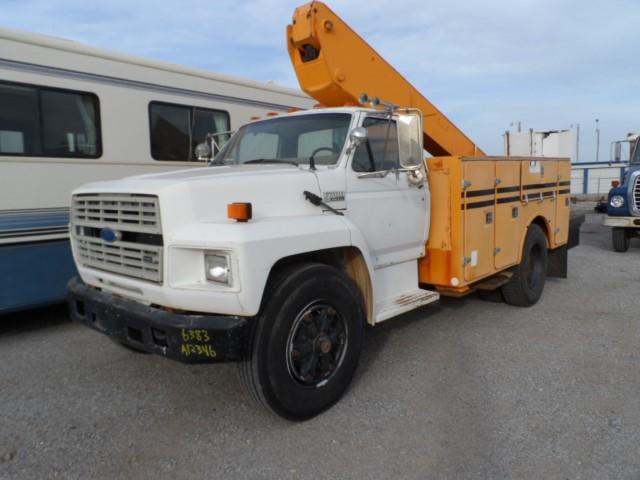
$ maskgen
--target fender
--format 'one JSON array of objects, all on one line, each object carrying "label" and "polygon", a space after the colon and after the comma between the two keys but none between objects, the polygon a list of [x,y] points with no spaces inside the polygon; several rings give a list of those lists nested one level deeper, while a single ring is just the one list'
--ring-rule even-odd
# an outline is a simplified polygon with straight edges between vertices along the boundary
[{"label": "fender", "polygon": [[238,280],[239,287],[235,292],[242,310],[241,315],[252,316],[258,313],[268,278],[272,269],[277,262],[285,258],[306,253],[335,248],[354,247],[360,251],[365,261],[369,278],[372,279],[372,267],[368,248],[361,233],[344,217],[330,214],[300,216],[270,217],[244,223],[217,222],[192,224],[184,227],[171,238],[172,248],[192,248],[200,250],[219,250],[232,251],[236,260],[233,265],[237,270],[234,274]]},{"label": "fender", "polygon": [[519,264],[522,260],[522,253],[526,239],[529,227],[533,224],[537,224],[541,226],[544,222],[543,231],[547,239],[548,244],[550,250],[551,241],[549,228],[547,219],[543,216],[538,213],[530,216],[527,220],[526,227],[523,231],[519,244],[519,250],[518,261],[515,265]]}]

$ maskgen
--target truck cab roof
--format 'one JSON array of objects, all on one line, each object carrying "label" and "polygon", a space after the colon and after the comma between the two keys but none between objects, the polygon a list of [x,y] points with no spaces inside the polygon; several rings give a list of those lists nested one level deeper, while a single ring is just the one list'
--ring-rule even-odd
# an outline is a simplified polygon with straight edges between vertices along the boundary
[{"label": "truck cab roof", "polygon": [[384,110],[364,107],[352,106],[354,107],[322,107],[305,110],[299,110],[288,113],[269,116],[253,120],[251,123],[263,122],[271,120],[275,118],[290,117],[329,113],[340,113],[353,114],[361,112],[376,114],[384,114]]}]

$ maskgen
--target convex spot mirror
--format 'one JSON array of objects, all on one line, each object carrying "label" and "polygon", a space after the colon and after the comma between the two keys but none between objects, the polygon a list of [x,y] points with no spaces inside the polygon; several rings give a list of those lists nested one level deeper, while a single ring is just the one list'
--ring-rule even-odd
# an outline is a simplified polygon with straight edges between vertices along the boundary
[{"label": "convex spot mirror", "polygon": [[207,143],[201,143],[196,146],[195,151],[195,155],[198,161],[209,161],[212,157],[212,151],[210,145]]},{"label": "convex spot mirror", "polygon": [[362,127],[357,127],[352,129],[349,136],[351,141],[352,145],[356,147],[362,144],[366,141],[368,137],[368,133],[366,128]]},{"label": "convex spot mirror", "polygon": [[397,122],[399,145],[399,160],[402,168],[414,170],[421,168],[423,160],[423,140],[422,115],[420,111],[412,110],[398,114]]}]

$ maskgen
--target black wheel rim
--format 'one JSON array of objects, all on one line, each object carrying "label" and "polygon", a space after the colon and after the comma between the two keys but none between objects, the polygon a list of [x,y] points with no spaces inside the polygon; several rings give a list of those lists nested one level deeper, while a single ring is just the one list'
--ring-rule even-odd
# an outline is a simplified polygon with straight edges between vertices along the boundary
[{"label": "black wheel rim", "polygon": [[347,325],[344,319],[335,308],[325,303],[318,302],[308,306],[301,311],[294,321],[288,337],[286,357],[288,370],[294,380],[306,386],[315,387],[320,387],[325,385],[340,367],[346,353],[348,337]]}]

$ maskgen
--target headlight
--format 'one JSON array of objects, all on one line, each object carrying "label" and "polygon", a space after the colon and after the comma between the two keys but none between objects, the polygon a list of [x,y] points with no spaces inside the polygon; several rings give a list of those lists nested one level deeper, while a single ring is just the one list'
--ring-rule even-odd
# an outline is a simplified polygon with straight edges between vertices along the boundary
[{"label": "headlight", "polygon": [[207,280],[219,283],[230,285],[231,281],[230,260],[229,255],[221,253],[205,253],[205,273]]},{"label": "headlight", "polygon": [[613,195],[610,200],[610,205],[615,208],[619,208],[623,206],[624,204],[624,197],[620,195]]}]

